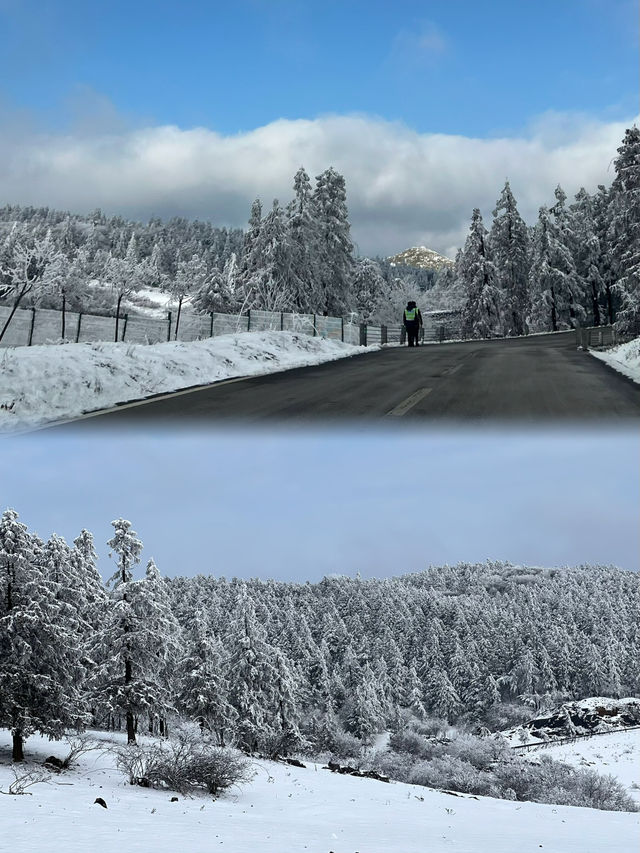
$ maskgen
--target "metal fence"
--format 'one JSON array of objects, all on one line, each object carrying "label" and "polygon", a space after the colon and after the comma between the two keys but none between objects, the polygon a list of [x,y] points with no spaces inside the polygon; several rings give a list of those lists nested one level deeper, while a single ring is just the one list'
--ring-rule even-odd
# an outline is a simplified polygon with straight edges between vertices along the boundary
[{"label": "metal fence", "polygon": [[587,739],[630,731],[640,729],[640,725],[636,726],[628,726],[605,731],[591,732],[583,734],[576,734],[568,737],[513,746],[512,750],[534,751],[555,746],[561,744],[573,743],[579,740]]},{"label": "metal fence", "polygon": [[[316,314],[298,314],[283,312],[271,312],[252,309],[243,314],[225,314],[221,313],[197,314],[183,311],[178,324],[176,312],[168,312],[166,318],[124,314],[119,317],[94,315],[37,308],[17,310],[0,342],[0,346],[29,346],[48,343],[114,341],[131,343],[149,344],[173,340],[185,342],[199,340],[230,333],[272,330],[290,331],[360,345],[404,343],[404,326],[378,326],[354,323],[344,319]],[[424,315],[424,341],[442,341],[458,338],[460,333],[459,315],[455,312],[436,312]],[[11,314],[11,306],[0,306],[0,329]]]}]

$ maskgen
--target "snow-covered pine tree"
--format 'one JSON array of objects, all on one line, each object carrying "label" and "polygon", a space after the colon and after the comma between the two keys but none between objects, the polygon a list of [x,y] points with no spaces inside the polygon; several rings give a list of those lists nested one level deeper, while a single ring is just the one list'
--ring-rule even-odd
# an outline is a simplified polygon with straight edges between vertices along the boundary
[{"label": "snow-covered pine tree", "polygon": [[215,638],[207,627],[204,617],[200,612],[194,617],[185,653],[178,665],[177,706],[179,710],[197,722],[203,729],[214,733],[220,746],[225,747],[238,715],[228,700],[229,684],[224,674],[225,668],[225,652],[219,639]]},{"label": "snow-covered pine tree", "polygon": [[358,258],[355,263],[355,270],[351,290],[352,303],[360,322],[371,323],[382,295],[385,288],[385,282],[382,276],[379,265],[374,261],[367,258]]},{"label": "snow-covered pine tree", "polygon": [[532,259],[529,282],[531,303],[529,321],[530,328],[535,331],[555,331],[570,327],[571,294],[576,273],[572,256],[556,223],[548,208],[544,206],[539,209],[539,217],[534,232],[532,244]]},{"label": "snow-covered pine tree", "polygon": [[578,237],[573,230],[573,220],[566,206],[566,194],[559,184],[554,192],[557,203],[551,208],[558,238],[568,250],[571,262],[562,283],[565,292],[563,298],[568,307],[568,327],[574,328],[584,322],[587,313],[585,307],[588,298],[586,292],[586,282],[581,279],[576,270],[577,244]]},{"label": "snow-covered pine tree", "polygon": [[275,733],[271,724],[273,707],[273,680],[274,672],[272,664],[274,650],[266,639],[266,632],[257,619],[254,605],[243,582],[241,586],[225,644],[229,650],[226,676],[230,686],[229,701],[237,713],[237,737],[239,746],[249,752],[255,752],[261,744],[272,739]]},{"label": "snow-covered pine tree", "polygon": [[503,330],[504,336],[523,335],[527,333],[526,318],[529,302],[528,293],[529,260],[527,228],[517,209],[517,204],[507,180],[493,212],[493,219],[489,240],[501,291]]},{"label": "snow-covered pine tree", "polygon": [[107,544],[117,556],[117,569],[107,582],[110,586],[109,605],[104,623],[94,638],[92,653],[98,664],[93,680],[93,690],[96,700],[103,703],[111,715],[120,711],[125,714],[128,743],[136,743],[135,716],[149,707],[143,663],[148,655],[149,638],[146,634],[146,626],[141,625],[138,590],[133,575],[133,568],[140,560],[142,544],[129,521],[121,518],[113,521],[114,535]]},{"label": "snow-covered pine tree", "polygon": [[304,168],[300,167],[294,178],[294,197],[287,207],[286,211],[287,221],[286,225],[289,237],[290,255],[289,285],[292,293],[292,303],[296,310],[306,313],[314,313],[317,309],[319,289],[319,271],[317,267],[318,253],[318,224],[314,217],[312,202],[312,192],[310,179]]},{"label": "snow-covered pine tree", "polygon": [[[44,547],[41,542],[30,534],[13,509],[4,512],[0,520],[0,725],[11,730],[13,741],[13,761],[20,761],[24,759],[23,748],[25,739],[35,731],[52,738],[60,738],[66,727],[80,727],[88,721],[80,693],[82,674],[75,618],[63,598],[58,598],[60,586],[64,585],[65,552],[60,539],[50,551],[57,565],[50,576]],[[58,575],[59,585],[52,580],[54,570]]]},{"label": "snow-covered pine tree", "polygon": [[465,300],[462,311],[462,333],[466,338],[489,338],[501,334],[501,299],[496,268],[493,262],[485,228],[478,208],[473,211],[469,235],[466,240],[457,272],[465,290]]},{"label": "snow-covered pine tree", "polygon": [[354,271],[353,244],[351,240],[344,177],[330,167],[316,178],[316,187],[312,197],[313,211],[318,230],[318,277],[320,285],[319,301],[315,309],[317,313],[327,311],[329,315],[340,316],[352,308],[350,290]]},{"label": "snow-covered pine tree", "polygon": [[605,293],[605,283],[601,270],[603,266],[602,249],[600,240],[596,232],[596,228],[593,199],[585,189],[581,188],[575,197],[575,202],[569,207],[569,215],[573,237],[573,254],[577,274],[582,282],[584,291],[587,297],[590,311],[589,322],[596,326],[602,325],[601,307]]},{"label": "snow-covered pine tree", "polygon": [[611,187],[609,221],[609,236],[616,273],[616,289],[621,296],[621,304],[617,319],[617,326],[623,331],[636,335],[640,333],[640,129],[635,126],[626,130],[624,139],[618,151],[618,156],[614,162],[616,175]]}]

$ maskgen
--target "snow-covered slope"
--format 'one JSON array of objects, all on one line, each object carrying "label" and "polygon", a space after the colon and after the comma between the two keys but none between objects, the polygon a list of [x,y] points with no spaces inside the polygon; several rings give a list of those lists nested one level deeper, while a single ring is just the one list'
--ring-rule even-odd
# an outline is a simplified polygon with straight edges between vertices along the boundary
[{"label": "snow-covered slope", "polygon": [[453,266],[454,261],[424,246],[408,248],[394,256],[387,258],[392,265],[403,265],[438,271],[446,267]]},{"label": "snow-covered slope", "polygon": [[[620,781],[635,800],[640,804],[640,730],[636,729],[583,739],[568,743],[551,744],[544,747],[544,754],[578,768],[591,768],[599,773],[612,775]],[[531,755],[538,755],[537,751]]]},{"label": "snow-covered slope", "polygon": [[[10,839],[10,853],[86,853],[97,849],[102,853],[211,853],[214,849],[234,853],[397,853],[515,853],[539,853],[635,853],[640,829],[640,815],[452,795],[416,786],[335,775],[313,763],[302,769],[264,761],[255,762],[255,781],[214,801],[204,795],[171,803],[171,792],[131,787],[114,768],[111,754],[91,753],[83,757],[77,770],[53,777],[49,784],[34,785],[31,796],[2,796],[2,839]],[[64,755],[64,747],[33,736],[27,743],[29,758],[41,761],[51,754]],[[0,730],[0,788],[6,791],[13,777],[8,763],[10,738],[8,732]],[[97,795],[105,799],[107,810],[93,803]]]},{"label": "snow-covered slope", "polygon": [[0,430],[23,429],[101,409],[122,402],[234,377],[260,375],[325,362],[373,350],[379,347],[357,347],[337,341],[290,332],[269,332],[229,334],[191,343],[171,342],[147,345],[105,343],[21,347],[4,350],[0,356]]}]

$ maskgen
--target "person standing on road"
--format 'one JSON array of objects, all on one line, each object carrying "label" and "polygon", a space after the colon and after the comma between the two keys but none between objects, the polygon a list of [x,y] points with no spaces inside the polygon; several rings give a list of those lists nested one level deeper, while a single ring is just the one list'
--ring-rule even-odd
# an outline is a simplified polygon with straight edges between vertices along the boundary
[{"label": "person standing on road", "polygon": [[418,345],[419,332],[423,325],[423,321],[421,313],[415,301],[408,301],[407,305],[403,313],[403,322],[406,330],[409,347]]}]

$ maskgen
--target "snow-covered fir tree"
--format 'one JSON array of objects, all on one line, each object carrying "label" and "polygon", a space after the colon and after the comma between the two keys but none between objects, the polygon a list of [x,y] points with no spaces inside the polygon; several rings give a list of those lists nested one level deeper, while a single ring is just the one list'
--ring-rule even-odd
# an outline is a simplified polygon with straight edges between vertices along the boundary
[{"label": "snow-covered fir tree", "polygon": [[608,234],[616,277],[615,286],[621,297],[621,304],[617,319],[617,323],[620,329],[636,334],[640,331],[640,129],[635,126],[626,130],[622,145],[618,149],[618,156],[614,163],[616,175],[611,185]]},{"label": "snow-covered fir tree", "polygon": [[498,284],[498,278],[480,211],[476,208],[473,212],[469,234],[466,240],[464,249],[461,255],[457,273],[465,289],[465,300],[462,310],[462,330],[464,335],[471,338],[491,338],[501,333],[501,296]]},{"label": "snow-covered fir tree", "polygon": [[506,336],[527,334],[526,318],[528,306],[528,286],[529,266],[528,233],[526,225],[518,212],[517,204],[507,180],[493,212],[493,220],[489,238],[494,263],[497,271],[498,283],[501,290],[501,297],[503,324],[503,333]]},{"label": "snow-covered fir tree", "polygon": [[354,269],[353,244],[351,240],[344,177],[330,167],[317,176],[315,189],[312,198],[314,216],[317,222],[318,236],[318,254],[316,264],[320,287],[317,297],[316,313],[327,311],[329,315],[340,316],[351,308],[350,290]]},{"label": "snow-covered fir tree", "polygon": [[23,743],[33,731],[53,738],[62,736],[66,726],[82,727],[88,720],[82,694],[84,674],[79,641],[77,611],[71,601],[66,582],[66,562],[69,554],[65,544],[59,537],[52,538],[48,550],[19,520],[15,510],[6,510],[0,519],[0,724],[11,731],[13,742],[13,761],[23,761]]}]

